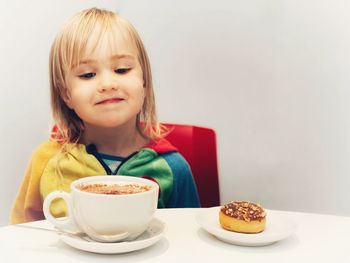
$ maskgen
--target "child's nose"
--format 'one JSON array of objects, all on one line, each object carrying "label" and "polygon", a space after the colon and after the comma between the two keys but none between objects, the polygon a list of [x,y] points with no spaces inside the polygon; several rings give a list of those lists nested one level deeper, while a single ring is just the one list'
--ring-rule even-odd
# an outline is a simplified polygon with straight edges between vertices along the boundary
[{"label": "child's nose", "polygon": [[102,92],[110,90],[115,90],[118,88],[118,84],[116,80],[113,75],[114,74],[104,73],[106,74],[102,74],[100,77],[99,87],[98,88],[100,92]]}]

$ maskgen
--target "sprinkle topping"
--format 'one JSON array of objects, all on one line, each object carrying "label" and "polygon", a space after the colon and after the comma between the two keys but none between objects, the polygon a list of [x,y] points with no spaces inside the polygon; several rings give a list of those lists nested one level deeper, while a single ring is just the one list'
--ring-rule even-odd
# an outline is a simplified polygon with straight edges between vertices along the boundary
[{"label": "sprinkle topping", "polygon": [[222,211],[225,215],[238,219],[243,220],[248,222],[256,220],[260,221],[266,217],[266,213],[264,209],[261,205],[252,203],[247,201],[233,201],[227,204],[226,204],[222,207],[221,208],[221,213]]}]

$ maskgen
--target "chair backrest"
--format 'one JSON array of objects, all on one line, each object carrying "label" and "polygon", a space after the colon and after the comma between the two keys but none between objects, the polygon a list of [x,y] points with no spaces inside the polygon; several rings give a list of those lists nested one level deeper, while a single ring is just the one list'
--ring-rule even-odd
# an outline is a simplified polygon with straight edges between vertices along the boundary
[{"label": "chair backrest", "polygon": [[179,151],[184,157],[190,165],[197,187],[202,207],[220,206],[220,200],[218,176],[216,139],[216,135],[214,130],[207,128],[195,126],[163,123],[167,127],[172,131],[165,137],[179,150]]}]

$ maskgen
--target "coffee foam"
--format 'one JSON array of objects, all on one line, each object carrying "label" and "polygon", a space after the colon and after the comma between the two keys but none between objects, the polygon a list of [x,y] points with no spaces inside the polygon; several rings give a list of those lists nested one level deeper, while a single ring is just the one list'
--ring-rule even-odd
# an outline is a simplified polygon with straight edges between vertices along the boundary
[{"label": "coffee foam", "polygon": [[91,193],[99,194],[116,195],[134,194],[139,193],[145,192],[151,190],[152,187],[148,185],[135,183],[125,183],[119,182],[121,183],[87,183],[76,186],[79,190]]}]

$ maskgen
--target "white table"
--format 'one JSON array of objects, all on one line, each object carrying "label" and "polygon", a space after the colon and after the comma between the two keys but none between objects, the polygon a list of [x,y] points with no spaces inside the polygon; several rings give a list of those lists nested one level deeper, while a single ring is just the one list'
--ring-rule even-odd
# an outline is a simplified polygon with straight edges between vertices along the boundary
[{"label": "white table", "polygon": [[[280,212],[283,216],[288,216],[297,223],[296,233],[284,240],[268,246],[260,247],[244,247],[227,244],[220,241],[202,229],[195,220],[195,215],[202,209],[163,209],[157,211],[156,216],[167,224],[167,230],[163,238],[156,244],[145,249],[124,254],[108,255],[95,254],[74,249],[62,242],[57,233],[13,226],[0,227],[0,252],[1,262],[43,262],[47,263],[90,262],[159,262],[163,263],[174,262],[202,262],[225,263],[231,262],[235,263],[248,262],[311,262],[350,262],[350,217],[345,217],[294,212]],[[28,224],[34,226],[52,228],[51,224],[46,221],[36,221]]]}]

